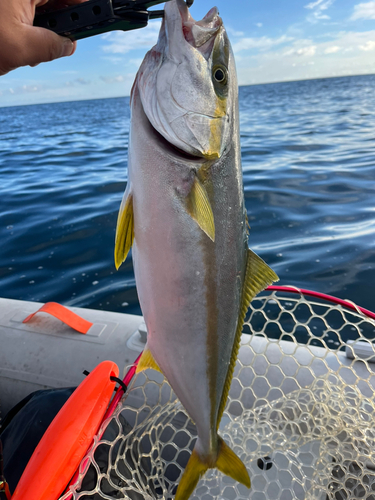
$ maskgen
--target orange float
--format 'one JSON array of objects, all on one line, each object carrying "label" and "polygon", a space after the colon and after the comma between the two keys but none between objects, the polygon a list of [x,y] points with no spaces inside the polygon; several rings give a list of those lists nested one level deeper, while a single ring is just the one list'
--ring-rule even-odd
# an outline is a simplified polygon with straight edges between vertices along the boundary
[{"label": "orange float", "polygon": [[95,368],[78,387],[61,409],[48,428],[35,450],[12,496],[12,500],[56,500],[60,497],[69,481],[78,467],[100,426],[112,395],[116,382],[111,380],[110,376],[118,377],[119,370],[116,364],[110,361],[104,361]]}]

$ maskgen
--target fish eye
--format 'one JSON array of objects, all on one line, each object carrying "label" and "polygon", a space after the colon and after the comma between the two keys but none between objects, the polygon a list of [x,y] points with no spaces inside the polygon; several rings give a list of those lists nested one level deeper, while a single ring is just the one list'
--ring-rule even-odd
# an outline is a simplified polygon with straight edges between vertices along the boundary
[{"label": "fish eye", "polygon": [[225,68],[223,67],[215,67],[213,71],[213,76],[216,82],[220,83],[221,84],[225,84],[227,79],[227,72]]}]

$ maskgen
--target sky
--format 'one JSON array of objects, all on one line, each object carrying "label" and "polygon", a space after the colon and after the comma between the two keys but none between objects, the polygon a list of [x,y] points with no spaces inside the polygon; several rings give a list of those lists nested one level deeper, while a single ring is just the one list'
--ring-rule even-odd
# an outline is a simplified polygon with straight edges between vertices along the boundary
[{"label": "sky", "polygon": [[[239,84],[244,85],[296,80],[375,73],[375,0],[362,2],[350,0],[219,0],[196,0],[190,10],[195,19],[201,19],[216,3],[229,35],[236,59]],[[61,59],[32,68],[28,67],[21,68],[0,77],[0,107],[7,106],[123,96],[128,95],[137,70],[145,54],[156,42],[161,21],[155,19],[144,29],[125,32],[116,31],[79,41],[76,53],[71,57]]]}]

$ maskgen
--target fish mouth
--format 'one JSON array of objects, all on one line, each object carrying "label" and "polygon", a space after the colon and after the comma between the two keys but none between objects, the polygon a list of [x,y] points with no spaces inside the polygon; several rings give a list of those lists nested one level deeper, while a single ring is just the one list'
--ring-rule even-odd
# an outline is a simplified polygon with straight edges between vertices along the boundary
[{"label": "fish mouth", "polygon": [[[189,163],[193,163],[200,164],[204,158],[198,150],[189,152],[185,149],[183,149],[175,144],[169,140],[155,127],[146,114],[142,102],[141,104],[143,115],[154,135],[155,139],[159,144],[161,148],[178,161],[184,161]],[[186,147],[187,145],[185,142],[184,144]]]},{"label": "fish mouth", "polygon": [[[223,23],[218,11],[217,7],[212,7],[202,20],[196,21],[192,16],[185,1],[183,0],[178,0],[169,3],[175,4],[180,15],[181,23],[181,31],[186,42],[196,49],[207,59],[208,59],[212,51],[215,38]],[[166,4],[165,9],[166,17],[168,18],[170,8],[174,6]],[[172,16],[172,22],[177,22],[177,16]]]},{"label": "fish mouth", "polygon": [[158,42],[147,55],[138,73],[137,79],[144,111],[154,129],[164,137],[173,146],[172,150],[178,155],[190,160],[215,160],[221,157],[226,139],[228,135],[227,130],[228,117],[226,111],[226,95],[221,95],[215,86],[212,70],[217,63],[226,69],[229,50],[225,51],[226,32],[216,7],[212,8],[201,21],[194,21],[184,0],[172,0],[166,2],[164,19],[160,31]]}]

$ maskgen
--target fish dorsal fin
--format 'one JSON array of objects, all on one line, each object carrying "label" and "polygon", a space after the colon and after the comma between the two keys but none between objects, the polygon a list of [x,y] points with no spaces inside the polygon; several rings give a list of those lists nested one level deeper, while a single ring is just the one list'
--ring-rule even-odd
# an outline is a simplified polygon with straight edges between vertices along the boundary
[{"label": "fish dorsal fin", "polygon": [[114,257],[116,269],[118,269],[125,260],[130,249],[133,243],[134,236],[133,203],[133,196],[131,192],[126,191],[122,202],[120,208],[118,216],[116,232]]},{"label": "fish dorsal fin", "polygon": [[150,368],[160,372],[161,373],[162,373],[160,368],[154,358],[150,350],[146,344],[146,346],[137,365],[136,372],[137,373]]},{"label": "fish dorsal fin", "polygon": [[206,190],[204,186],[196,176],[195,178],[192,187],[187,199],[187,209],[191,217],[196,221],[199,226],[213,242],[215,240],[215,229],[213,212],[211,206]]},{"label": "fish dorsal fin", "polygon": [[230,363],[227,374],[223,392],[218,413],[217,427],[219,427],[226,403],[234,371],[240,345],[243,325],[248,308],[253,298],[260,292],[268,286],[279,279],[275,272],[256,254],[252,250],[248,249],[245,277],[243,287],[236,332]]}]

